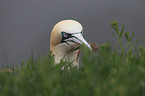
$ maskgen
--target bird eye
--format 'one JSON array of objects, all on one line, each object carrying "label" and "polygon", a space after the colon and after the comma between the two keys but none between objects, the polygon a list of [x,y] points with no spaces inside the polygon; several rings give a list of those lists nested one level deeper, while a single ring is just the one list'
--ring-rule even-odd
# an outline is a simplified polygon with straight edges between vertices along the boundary
[{"label": "bird eye", "polygon": [[68,35],[69,34],[65,33],[64,32],[63,37],[68,37]]}]

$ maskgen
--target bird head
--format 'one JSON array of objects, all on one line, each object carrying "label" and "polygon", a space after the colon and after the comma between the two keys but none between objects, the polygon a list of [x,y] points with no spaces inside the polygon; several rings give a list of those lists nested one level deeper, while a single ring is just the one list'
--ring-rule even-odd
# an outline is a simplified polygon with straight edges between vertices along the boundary
[{"label": "bird head", "polygon": [[79,58],[78,60],[80,50],[78,49],[80,49],[80,45],[83,44],[87,46],[92,50],[90,46],[87,42],[83,37],[83,29],[82,25],[78,22],[74,20],[64,20],[59,22],[54,26],[54,28],[52,30],[50,40],[50,52],[51,50],[53,55],[54,54],[55,63],[59,63],[62,58],[64,59],[62,60],[69,61],[74,61],[73,64],[75,66],[79,66],[78,61],[79,63]]},{"label": "bird head", "polygon": [[84,44],[90,48],[92,50],[90,46],[87,42],[83,37],[83,29],[82,25],[78,22],[74,20],[63,20],[59,22],[54,26],[54,27],[51,33],[50,44],[50,50],[53,50],[54,47],[60,45],[58,44],[62,44],[68,46],[64,48],[67,48],[63,50],[66,50],[72,48],[71,46],[75,44],[79,45],[78,46],[78,47],[82,44]]}]

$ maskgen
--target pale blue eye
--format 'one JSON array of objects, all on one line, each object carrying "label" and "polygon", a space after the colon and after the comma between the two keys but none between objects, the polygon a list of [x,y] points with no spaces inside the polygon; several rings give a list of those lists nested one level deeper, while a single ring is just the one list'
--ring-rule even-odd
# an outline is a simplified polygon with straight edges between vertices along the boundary
[{"label": "pale blue eye", "polygon": [[69,34],[65,33],[64,32],[63,37],[68,37],[68,35]]}]

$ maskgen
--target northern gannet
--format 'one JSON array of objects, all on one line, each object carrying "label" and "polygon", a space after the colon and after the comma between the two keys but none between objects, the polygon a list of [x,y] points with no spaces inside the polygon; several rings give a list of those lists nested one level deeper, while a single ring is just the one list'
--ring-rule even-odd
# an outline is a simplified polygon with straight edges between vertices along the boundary
[{"label": "northern gannet", "polygon": [[88,43],[83,37],[82,34],[83,36],[83,28],[81,24],[77,21],[73,20],[63,20],[59,22],[53,27],[51,34],[50,41],[50,51],[52,51],[53,56],[54,54],[55,64],[60,63],[60,60],[63,59],[64,61],[68,61],[72,62],[73,60],[73,66],[78,66],[79,68],[79,62],[78,58],[80,49],[80,45],[84,43],[84,44],[89,47],[91,51],[92,50],[91,46]]}]

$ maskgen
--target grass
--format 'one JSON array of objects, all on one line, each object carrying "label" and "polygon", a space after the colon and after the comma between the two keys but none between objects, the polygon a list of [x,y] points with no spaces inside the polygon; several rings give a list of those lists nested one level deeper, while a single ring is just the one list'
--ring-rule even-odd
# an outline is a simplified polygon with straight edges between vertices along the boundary
[{"label": "grass", "polygon": [[[119,30],[117,21],[113,20],[110,24],[113,29],[113,35],[115,36],[119,46],[114,50],[112,48],[110,44],[103,44],[100,48],[97,54],[93,54],[85,47],[82,48],[82,64],[83,66],[79,69],[71,67],[69,62],[63,62],[63,59],[58,65],[54,65],[54,60],[51,52],[46,56],[39,57],[39,61],[33,61],[33,56],[31,56],[28,62],[22,62],[21,66],[0,69],[0,96],[145,96],[145,51],[144,47],[136,45],[137,41],[133,44],[131,42],[135,33],[130,34],[124,31],[124,24],[120,32]],[[126,39],[126,43],[124,46],[121,41],[124,35]],[[62,72],[61,67],[64,66],[64,70]],[[67,69],[68,65],[70,68],[69,72]]]}]

